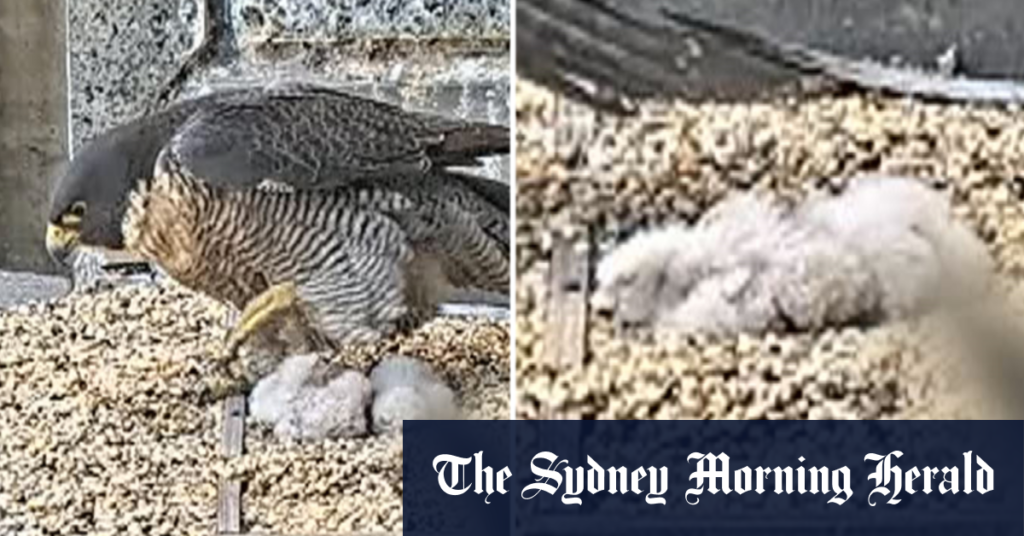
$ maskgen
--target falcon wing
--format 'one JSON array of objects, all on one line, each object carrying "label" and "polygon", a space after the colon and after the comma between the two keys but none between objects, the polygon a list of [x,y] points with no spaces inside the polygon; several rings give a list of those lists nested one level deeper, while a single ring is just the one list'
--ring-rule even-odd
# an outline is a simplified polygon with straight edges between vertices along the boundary
[{"label": "falcon wing", "polygon": [[463,183],[463,177],[453,173],[433,173],[416,182],[397,179],[381,179],[367,191],[385,191],[409,201],[401,206],[379,206],[374,208],[399,224],[412,248],[422,257],[433,259],[450,284],[459,289],[471,288],[508,293],[509,284],[510,238],[509,213],[498,209],[485,197]]},{"label": "falcon wing", "polygon": [[229,188],[252,188],[267,180],[299,189],[331,188],[358,181],[389,177],[420,177],[432,168],[453,165],[474,165],[478,157],[508,152],[510,139],[508,127],[466,122],[406,111],[395,106],[328,89],[305,86],[288,86],[270,90],[236,93],[223,100],[212,100],[198,110],[178,129],[165,149],[184,167],[214,185]]},{"label": "falcon wing", "polygon": [[511,189],[509,184],[501,181],[465,174],[449,172],[443,174],[448,178],[458,181],[491,204],[499,211],[504,214],[510,214],[510,199]]}]

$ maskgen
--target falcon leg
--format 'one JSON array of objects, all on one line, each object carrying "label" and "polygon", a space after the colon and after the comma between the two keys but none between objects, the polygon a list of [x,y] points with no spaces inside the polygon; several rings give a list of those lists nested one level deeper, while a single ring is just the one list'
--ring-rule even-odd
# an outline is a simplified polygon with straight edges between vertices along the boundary
[{"label": "falcon leg", "polygon": [[227,351],[230,356],[235,356],[240,347],[252,336],[257,333],[264,327],[273,322],[282,314],[296,309],[300,302],[296,286],[292,283],[275,284],[247,303],[237,323],[228,335],[227,342]]}]

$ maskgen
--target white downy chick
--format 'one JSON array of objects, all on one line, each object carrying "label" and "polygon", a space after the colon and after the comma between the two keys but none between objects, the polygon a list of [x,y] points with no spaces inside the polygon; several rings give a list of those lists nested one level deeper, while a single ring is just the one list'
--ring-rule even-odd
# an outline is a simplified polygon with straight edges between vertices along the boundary
[{"label": "white downy chick", "polygon": [[390,433],[400,431],[403,420],[447,420],[460,418],[460,413],[453,391],[436,377],[425,363],[405,356],[397,355],[385,358],[374,368],[370,375],[370,379],[375,395],[372,408],[373,430],[378,433]]},{"label": "white downy chick", "polygon": [[840,196],[816,196],[790,212],[765,195],[741,194],[725,199],[692,227],[677,225],[640,234],[606,256],[599,265],[595,307],[612,310],[619,322],[678,332],[720,334],[755,333],[778,328],[804,330],[901,317],[919,312],[934,304],[947,287],[960,288],[985,276],[988,257],[983,246],[966,227],[956,222],[944,197],[911,179],[862,178]]},{"label": "white downy chick", "polygon": [[900,318],[920,313],[947,301],[975,294],[983,288],[992,269],[991,260],[984,245],[967,226],[955,219],[948,197],[918,180],[901,177],[866,175],[854,179],[840,196],[815,196],[807,201],[797,216],[809,224],[821,227],[865,260],[878,284],[881,297],[881,313],[886,318]]},{"label": "white downy chick", "polygon": [[290,357],[281,363],[276,371],[259,381],[250,395],[250,413],[257,421],[273,425],[275,436],[296,440],[317,440],[329,437],[352,437],[367,433],[366,409],[370,402],[372,390],[369,380],[363,375],[354,371],[345,371],[322,386],[311,383],[318,358],[315,354],[304,354]]}]

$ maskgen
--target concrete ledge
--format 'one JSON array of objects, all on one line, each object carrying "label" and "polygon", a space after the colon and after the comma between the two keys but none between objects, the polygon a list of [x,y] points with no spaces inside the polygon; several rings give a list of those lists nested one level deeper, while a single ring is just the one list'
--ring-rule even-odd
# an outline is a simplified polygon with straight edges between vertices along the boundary
[{"label": "concrete ledge", "polygon": [[46,301],[60,297],[70,291],[70,282],[66,278],[60,277],[39,275],[30,273],[17,273],[0,271],[0,310],[13,307],[31,302]]}]

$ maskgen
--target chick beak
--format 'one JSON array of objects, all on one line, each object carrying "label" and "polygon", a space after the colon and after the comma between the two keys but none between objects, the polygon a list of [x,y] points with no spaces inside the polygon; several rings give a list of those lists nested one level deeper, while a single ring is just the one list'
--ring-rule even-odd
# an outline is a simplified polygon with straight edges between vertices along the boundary
[{"label": "chick beak", "polygon": [[51,223],[47,225],[46,240],[46,246],[50,255],[57,264],[63,267],[67,267],[78,243],[79,235],[78,230],[61,226],[58,224]]}]

